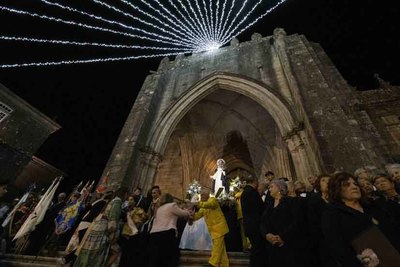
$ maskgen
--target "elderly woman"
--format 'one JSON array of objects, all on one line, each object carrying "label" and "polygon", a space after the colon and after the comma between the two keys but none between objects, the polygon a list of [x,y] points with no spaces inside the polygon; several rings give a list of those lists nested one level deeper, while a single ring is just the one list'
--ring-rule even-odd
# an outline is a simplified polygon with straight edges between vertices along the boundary
[{"label": "elderly woman", "polygon": [[400,164],[396,163],[394,164],[387,164],[385,167],[390,176],[392,177],[395,184],[395,188],[398,194],[399,193],[400,195]]},{"label": "elderly woman", "polygon": [[164,266],[173,267],[177,267],[179,263],[179,250],[177,236],[177,223],[178,217],[180,217],[188,219],[191,214],[188,210],[181,209],[174,201],[173,196],[167,193],[160,196],[159,205],[157,209],[151,231],[150,232],[149,247],[148,245],[149,253],[149,260],[148,267],[155,267]]},{"label": "elderly woman", "polygon": [[260,226],[262,235],[267,240],[268,246],[268,258],[269,266],[284,267],[290,267],[305,266],[304,258],[306,239],[304,232],[304,224],[302,210],[297,208],[298,206],[293,198],[287,197],[287,186],[285,182],[281,180],[272,180],[269,185],[269,191],[273,200],[272,205],[267,206],[262,217]]},{"label": "elderly woman", "polygon": [[378,174],[373,178],[373,182],[376,187],[383,195],[386,199],[393,201],[400,205],[400,195],[396,192],[395,187],[395,181],[390,177],[384,174]]},{"label": "elderly woman", "polygon": [[377,201],[381,208],[386,210],[390,215],[394,219],[399,226],[400,224],[400,196],[395,189],[395,183],[392,178],[384,174],[378,174],[373,178],[373,182],[379,192],[381,192],[385,200]]},{"label": "elderly woman", "polygon": [[375,209],[374,206],[367,206],[363,200],[364,194],[360,187],[353,176],[347,173],[342,172],[336,174],[329,182],[329,201],[331,204],[322,216],[322,230],[327,242],[329,249],[339,266],[350,267],[364,266],[358,258],[356,252],[353,248],[352,244],[360,234],[374,226],[378,226],[390,241],[395,245],[398,235],[395,228],[386,215],[379,209]]},{"label": "elderly woman", "polygon": [[374,189],[374,186],[372,182],[371,183],[371,179],[363,177],[359,177],[357,180],[358,183],[361,189],[364,193],[367,200],[372,201],[373,201],[381,197],[379,192]]}]

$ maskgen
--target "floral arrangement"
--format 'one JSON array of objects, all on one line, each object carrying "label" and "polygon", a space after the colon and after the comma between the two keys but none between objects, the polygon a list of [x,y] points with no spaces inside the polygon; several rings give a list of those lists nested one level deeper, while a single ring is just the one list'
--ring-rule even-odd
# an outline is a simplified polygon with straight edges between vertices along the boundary
[{"label": "floral arrangement", "polygon": [[238,190],[242,187],[242,183],[239,176],[238,175],[235,179],[231,180],[230,185],[230,192],[231,190],[232,188],[232,191]]},{"label": "floral arrangement", "polygon": [[362,262],[364,266],[369,267],[375,267],[379,265],[379,259],[378,257],[372,249],[366,248],[368,249],[363,250],[361,254],[356,257]]},{"label": "floral arrangement", "polygon": [[187,191],[188,195],[190,195],[192,197],[194,195],[200,194],[201,192],[201,186],[197,180],[195,180],[191,183],[190,183]]}]

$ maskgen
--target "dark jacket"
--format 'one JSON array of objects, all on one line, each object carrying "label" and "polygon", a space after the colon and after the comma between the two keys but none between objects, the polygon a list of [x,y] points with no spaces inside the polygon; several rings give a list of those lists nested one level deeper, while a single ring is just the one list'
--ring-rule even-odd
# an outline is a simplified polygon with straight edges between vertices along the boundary
[{"label": "dark jacket", "polygon": [[304,256],[307,251],[307,237],[304,230],[305,226],[304,223],[304,210],[301,209],[301,204],[296,198],[286,197],[280,200],[280,204],[275,207],[272,205],[267,206],[262,217],[260,228],[263,236],[269,233],[280,236],[285,244],[281,247],[273,246],[268,243],[269,251],[269,266],[283,266],[287,267],[304,266],[307,259],[308,258]]},{"label": "dark jacket", "polygon": [[264,236],[261,235],[260,228],[261,219],[263,212],[264,208],[264,204],[261,197],[256,189],[249,185],[246,185],[240,199],[241,199],[241,205],[243,217],[243,226],[245,234],[249,239],[251,244],[250,257],[250,267],[258,267],[266,265],[267,258],[265,249],[265,245],[266,241]]},{"label": "dark jacket", "polygon": [[260,234],[259,228],[264,208],[264,205],[260,195],[256,189],[249,185],[246,185],[243,192],[241,196],[241,202],[243,218],[243,224],[245,232],[247,236],[252,235],[255,233]]},{"label": "dark jacket", "polygon": [[353,240],[363,232],[376,224],[396,248],[399,239],[396,228],[392,223],[389,217],[380,209],[378,209],[374,206],[364,206],[364,213],[346,206],[340,203],[337,203],[329,206],[322,215],[322,229],[323,233],[333,257],[339,263],[344,267],[352,267],[363,266],[356,257],[356,253],[353,249],[351,244]]},{"label": "dark jacket", "polygon": [[82,221],[87,222],[93,222],[96,217],[103,211],[105,206],[106,206],[107,202],[106,200],[100,200],[96,202],[91,206],[91,207],[85,214],[82,219]]},{"label": "dark jacket", "polygon": [[332,257],[325,240],[322,231],[322,215],[329,205],[322,198],[321,193],[313,193],[308,197],[307,202],[307,222],[309,237],[310,247],[314,254],[309,258],[314,264],[314,266],[336,266],[335,261]]}]

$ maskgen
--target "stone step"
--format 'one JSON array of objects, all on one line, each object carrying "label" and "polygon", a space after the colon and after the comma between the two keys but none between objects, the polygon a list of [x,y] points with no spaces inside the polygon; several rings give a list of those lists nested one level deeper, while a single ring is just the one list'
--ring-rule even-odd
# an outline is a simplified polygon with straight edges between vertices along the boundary
[{"label": "stone step", "polygon": [[38,266],[47,267],[56,267],[69,266],[67,265],[63,265],[59,263],[59,258],[53,257],[36,256],[24,255],[10,254],[0,255],[0,266],[8,266],[29,267],[40,267]]},{"label": "stone step", "polygon": [[21,262],[13,260],[0,260],[0,266],[5,267],[54,267],[59,265],[40,263],[35,263]]},{"label": "stone step", "polygon": [[[181,256],[191,256],[206,257],[210,257],[211,253],[211,251],[200,251],[184,250],[180,250]],[[248,253],[240,252],[227,252],[229,258],[240,258],[247,259],[249,258],[249,254]]]},{"label": "stone step", "polygon": [[[181,251],[180,263],[180,267],[193,267],[204,266],[207,264],[210,257],[211,253],[210,251],[189,251],[183,250],[185,251]],[[230,267],[245,267],[249,266],[249,263],[248,254],[240,252],[228,252],[228,256],[230,263]]]},{"label": "stone step", "polygon": [[[59,261],[60,257],[53,257],[37,256],[10,254],[6,254],[4,255],[0,255],[0,266],[4,267],[65,267],[70,265],[62,265]],[[180,260],[180,267],[198,267],[203,266],[207,264],[210,257],[211,253],[210,251],[196,251],[182,250]],[[228,256],[230,263],[230,267],[242,267],[249,266],[248,254],[240,252],[228,252]],[[63,255],[65,254],[62,250],[57,255]]]},{"label": "stone step", "polygon": [[[62,251],[57,251],[56,254],[57,257],[62,257],[66,255],[66,254],[64,250]],[[46,249],[42,251],[41,254],[43,256],[47,256],[48,254],[48,249],[47,251]]]}]

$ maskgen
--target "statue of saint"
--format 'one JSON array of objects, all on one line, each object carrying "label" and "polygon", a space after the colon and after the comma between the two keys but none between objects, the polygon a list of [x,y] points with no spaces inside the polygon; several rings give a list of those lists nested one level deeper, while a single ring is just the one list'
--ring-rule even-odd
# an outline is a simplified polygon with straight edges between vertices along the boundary
[{"label": "statue of saint", "polygon": [[226,181],[225,166],[225,161],[222,159],[218,159],[217,162],[217,169],[214,175],[211,176],[211,177],[214,181],[214,185],[213,190],[214,188],[214,194],[218,194],[217,193],[220,188],[223,188],[223,192],[225,192]]}]

